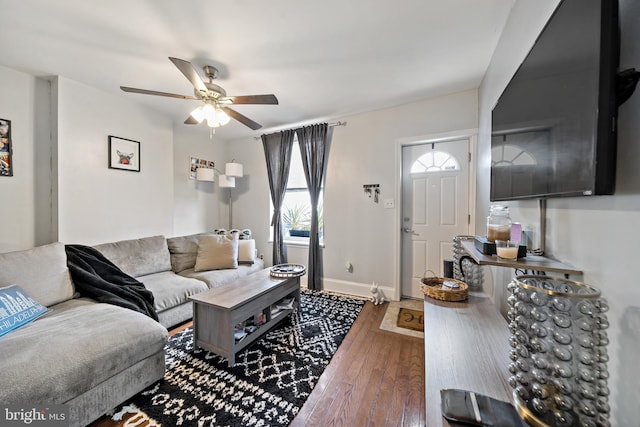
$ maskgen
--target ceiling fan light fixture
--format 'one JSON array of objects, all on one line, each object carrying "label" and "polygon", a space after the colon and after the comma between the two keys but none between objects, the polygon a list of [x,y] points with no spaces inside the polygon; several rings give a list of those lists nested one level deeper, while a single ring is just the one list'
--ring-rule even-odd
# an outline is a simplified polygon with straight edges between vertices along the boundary
[{"label": "ceiling fan light fixture", "polygon": [[[230,122],[230,117],[221,109],[218,107],[212,107],[209,103],[204,107],[207,111],[205,113],[205,117],[207,121],[207,125],[210,127],[217,127],[225,125]],[[208,109],[205,107],[211,107]]]},{"label": "ceiling fan light fixture", "polygon": [[190,62],[174,57],[168,58],[192,85],[194,89],[194,95],[190,96],[166,92],[120,86],[121,90],[126,92],[190,100],[199,100],[205,104],[193,110],[183,123],[189,125],[199,124],[206,119],[212,133],[216,127],[226,125],[232,118],[253,130],[261,128],[260,124],[232,109],[228,106],[236,104],[266,104],[277,105],[279,100],[272,94],[233,96],[228,96],[224,88],[212,82],[217,76],[217,68],[207,65],[203,69],[210,82],[205,83],[197,71]]}]

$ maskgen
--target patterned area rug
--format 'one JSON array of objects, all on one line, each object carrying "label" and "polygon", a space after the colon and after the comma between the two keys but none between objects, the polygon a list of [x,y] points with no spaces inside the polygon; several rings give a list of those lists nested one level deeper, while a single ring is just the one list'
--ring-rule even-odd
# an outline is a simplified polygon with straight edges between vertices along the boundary
[{"label": "patterned area rug", "polygon": [[151,426],[161,425],[166,426],[287,426],[303,405],[330,360],[360,312],[365,301],[314,291],[302,290],[300,308],[263,337],[236,356],[236,365],[229,369],[226,359],[193,346],[193,330],[189,328],[173,336],[165,349],[167,369],[164,379],[137,395],[113,416],[113,421],[120,421],[122,425]]}]

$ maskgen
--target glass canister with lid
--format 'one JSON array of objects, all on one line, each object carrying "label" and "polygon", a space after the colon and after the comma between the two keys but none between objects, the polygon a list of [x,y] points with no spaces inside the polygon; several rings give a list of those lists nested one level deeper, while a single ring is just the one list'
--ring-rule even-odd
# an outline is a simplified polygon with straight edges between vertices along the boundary
[{"label": "glass canister with lid", "polygon": [[511,226],[512,222],[509,214],[509,210],[508,206],[502,205],[492,205],[490,208],[490,212],[487,218],[487,240],[493,242],[496,240],[509,240],[511,236]]}]

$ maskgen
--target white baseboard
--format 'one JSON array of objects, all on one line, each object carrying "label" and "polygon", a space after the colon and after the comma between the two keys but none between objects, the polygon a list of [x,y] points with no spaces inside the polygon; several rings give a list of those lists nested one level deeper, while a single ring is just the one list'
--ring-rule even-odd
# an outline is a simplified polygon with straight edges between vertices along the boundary
[{"label": "white baseboard", "polygon": [[[329,291],[353,295],[368,298],[372,296],[370,289],[372,284],[353,282],[327,278],[323,278],[323,289]],[[386,300],[389,301],[393,300],[394,294],[394,288],[380,285],[378,289],[382,291]]]}]

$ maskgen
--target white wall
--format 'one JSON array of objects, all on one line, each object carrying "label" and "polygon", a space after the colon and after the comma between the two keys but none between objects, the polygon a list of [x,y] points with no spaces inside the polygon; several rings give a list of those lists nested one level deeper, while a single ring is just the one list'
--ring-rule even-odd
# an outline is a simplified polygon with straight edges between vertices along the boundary
[{"label": "white wall", "polygon": [[[129,100],[124,96],[114,96],[63,77],[44,79],[0,66],[0,118],[12,120],[14,151],[14,177],[0,177],[3,223],[7,225],[0,232],[0,252],[25,249],[59,240],[66,243],[92,244],[158,234],[177,235],[200,232],[228,224],[227,192],[219,189],[216,183],[202,183],[188,179],[188,164],[190,155],[216,161],[216,167],[224,169],[225,144],[216,138],[210,140],[208,128],[201,126],[187,127],[180,123],[173,126],[169,118]],[[108,134],[135,140],[141,143],[141,173],[109,169],[107,157]]]},{"label": "white wall", "polygon": [[[608,368],[610,372],[609,387],[611,391],[609,402],[612,408],[612,426],[636,426],[640,415],[640,388],[637,383],[640,372],[637,361],[640,350],[640,289],[637,285],[638,275],[634,265],[635,243],[640,240],[640,179],[637,165],[640,161],[640,122],[636,119],[640,114],[640,94],[636,94],[619,109],[617,185],[616,194],[612,196],[548,199],[546,245],[547,254],[585,271],[581,280],[600,289],[610,303],[608,335],[610,339]],[[511,76],[524,57],[558,1],[550,0],[535,2],[519,0],[514,7],[479,93],[480,111],[478,213],[488,210],[490,126],[491,109]],[[620,69],[640,66],[640,48],[637,43],[640,33],[637,24],[640,20],[639,4],[630,0],[620,0],[620,9],[622,44]],[[537,227],[538,221],[537,202],[511,202],[511,215],[514,220]],[[477,215],[478,228],[483,225],[484,217]],[[496,288],[504,287],[504,280],[496,281]],[[502,295],[501,289],[496,289],[496,295]]]},{"label": "white wall", "polygon": [[[66,243],[94,244],[157,234],[170,234],[173,230],[173,142],[171,122],[165,115],[152,111],[122,97],[117,97],[65,78],[59,77],[58,82],[57,107],[58,111],[58,220],[59,240]],[[140,141],[140,173],[108,168],[108,135]]]},{"label": "white wall", "polygon": [[38,183],[42,181],[48,182],[51,168],[47,166],[51,148],[49,138],[41,140],[42,132],[36,131],[43,120],[35,114],[36,108],[40,108],[48,124],[49,108],[49,82],[24,73],[0,66],[0,118],[10,120],[12,125],[13,159],[13,177],[0,177],[0,192],[2,211],[2,227],[0,227],[0,252],[27,249],[51,239],[50,215],[51,211],[50,186],[35,198]]},{"label": "white wall", "polygon": [[215,168],[224,173],[225,156],[224,155],[226,144],[218,139],[215,135],[210,139],[209,129],[205,125],[189,126],[179,123],[174,128],[173,161],[174,177],[174,224],[173,235],[184,235],[197,233],[222,227],[227,229],[228,219],[228,205],[222,203],[221,198],[226,203],[227,192],[218,187],[218,173],[215,173],[215,182],[199,182],[195,180],[189,179],[190,166],[189,162],[191,156],[216,162]]},{"label": "white wall", "polygon": [[[399,196],[396,192],[399,178],[396,174],[398,140],[477,127],[477,91],[468,91],[451,95],[372,112],[341,118],[348,125],[334,128],[326,181],[324,204],[324,264],[325,288],[368,295],[371,282],[377,281],[389,296],[399,289],[396,238],[396,225]],[[234,206],[234,222],[248,224],[252,229],[268,264],[271,259],[271,246],[265,243],[269,237],[269,191],[262,142],[252,139],[228,143],[229,154],[245,165],[245,171],[249,176],[240,182],[242,192]],[[363,184],[380,184],[380,200],[391,198],[396,200],[396,209],[384,209],[382,203],[375,204],[363,192]],[[306,259],[306,255],[297,247],[290,249],[291,255],[297,259]],[[353,270],[350,274],[344,266],[347,260],[353,264]]]}]

